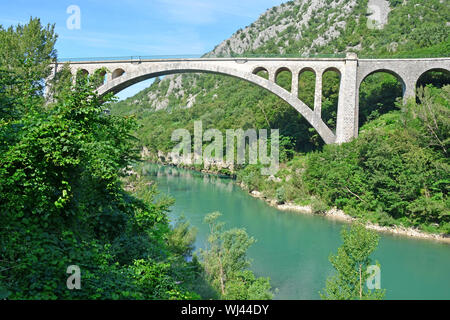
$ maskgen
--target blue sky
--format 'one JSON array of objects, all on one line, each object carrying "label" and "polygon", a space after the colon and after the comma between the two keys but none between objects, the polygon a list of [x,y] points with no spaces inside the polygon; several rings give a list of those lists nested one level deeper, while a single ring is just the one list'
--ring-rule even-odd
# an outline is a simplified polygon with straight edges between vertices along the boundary
[{"label": "blue sky", "polygon": [[[252,23],[267,9],[285,2],[281,0],[119,0],[73,0],[69,1],[39,0],[15,0],[0,2],[0,22],[4,27],[27,22],[30,16],[39,17],[43,23],[55,23],[59,38],[56,46],[59,58],[108,57],[133,56],[202,54],[212,50],[215,46],[238,30]],[[67,29],[67,21],[70,16],[66,9],[73,4],[81,9],[81,29]],[[121,98],[129,96],[148,86],[147,82],[133,86],[119,94]]]}]

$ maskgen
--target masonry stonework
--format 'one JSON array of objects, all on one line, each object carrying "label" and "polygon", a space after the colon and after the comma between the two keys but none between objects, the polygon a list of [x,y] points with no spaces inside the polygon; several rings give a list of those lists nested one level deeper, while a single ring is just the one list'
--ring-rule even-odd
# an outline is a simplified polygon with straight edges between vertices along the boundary
[{"label": "masonry stonework", "polygon": [[[98,94],[116,93],[136,83],[152,78],[171,74],[192,72],[199,73],[204,72],[231,76],[242,79],[259,86],[276,95],[296,109],[317,131],[326,144],[349,142],[358,135],[359,89],[362,82],[367,76],[380,71],[391,73],[402,82],[405,102],[408,98],[414,97],[417,82],[421,75],[430,70],[445,70],[450,72],[450,58],[426,59],[358,59],[357,54],[350,53],[344,58],[321,59],[301,58],[223,58],[177,59],[131,60],[103,61],[79,61],[67,62],[73,75],[76,75],[79,70],[92,74],[101,67],[107,69],[106,81],[98,90]],[[331,130],[324,122],[322,118],[322,94],[323,74],[329,70],[333,70],[341,74],[341,82],[339,96],[336,133]],[[298,78],[300,73],[305,70],[313,71],[316,75],[315,104],[313,110],[298,98]],[[290,71],[292,75],[292,88],[290,92],[276,84],[276,76],[281,71]],[[260,70],[267,70],[269,74],[268,80],[255,74]],[[55,63],[53,75],[62,67],[64,63]]]}]

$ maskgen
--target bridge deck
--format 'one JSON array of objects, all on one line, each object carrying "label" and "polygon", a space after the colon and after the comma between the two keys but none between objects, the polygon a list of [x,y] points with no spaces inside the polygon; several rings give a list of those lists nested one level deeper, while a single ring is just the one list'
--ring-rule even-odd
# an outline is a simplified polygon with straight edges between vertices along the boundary
[{"label": "bridge deck", "polygon": [[[130,59],[120,58],[83,58],[63,59],[56,62],[59,64],[67,63],[72,64],[91,64],[114,63],[134,63],[141,62],[139,63],[150,62],[184,62],[190,61],[194,62],[213,61],[237,61],[235,62],[244,61],[263,61],[267,62],[272,61],[283,62],[300,61],[298,62],[331,61],[344,61],[349,59],[347,58],[312,58],[290,57],[249,57],[205,58],[161,58],[139,59],[135,59],[131,57]],[[382,62],[393,61],[405,62],[422,61],[450,61],[450,57],[442,57],[440,58],[394,58],[372,59],[361,59],[357,58],[358,61],[367,62],[374,62],[378,61]]]}]

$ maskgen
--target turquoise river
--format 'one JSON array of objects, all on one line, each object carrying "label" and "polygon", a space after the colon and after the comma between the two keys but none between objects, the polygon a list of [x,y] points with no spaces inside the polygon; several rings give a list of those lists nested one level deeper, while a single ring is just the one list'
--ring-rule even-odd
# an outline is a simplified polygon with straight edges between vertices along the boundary
[{"label": "turquoise river", "polygon": [[[319,291],[323,289],[327,277],[334,273],[328,258],[331,252],[335,253],[340,244],[340,230],[345,224],[318,216],[313,216],[281,211],[271,207],[263,201],[252,197],[236,185],[232,180],[171,167],[148,165],[146,169],[148,174],[158,185],[160,191],[173,197],[176,201],[170,214],[172,220],[183,214],[198,230],[196,247],[202,247],[205,243],[208,231],[202,220],[207,213],[218,211],[222,213],[221,221],[226,222],[226,228],[243,228],[258,241],[249,249],[249,256],[252,260],[252,269],[256,275],[270,277],[272,286],[276,290],[275,299],[319,299]],[[450,245],[427,240],[421,240],[385,234],[381,234],[379,246],[372,258],[381,264],[381,287],[387,290],[386,299],[450,299]]]}]

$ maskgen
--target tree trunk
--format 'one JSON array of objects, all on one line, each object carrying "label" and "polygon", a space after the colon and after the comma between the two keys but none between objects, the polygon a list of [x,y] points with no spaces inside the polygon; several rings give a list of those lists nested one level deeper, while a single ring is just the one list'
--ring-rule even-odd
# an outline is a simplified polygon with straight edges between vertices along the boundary
[{"label": "tree trunk", "polygon": [[360,298],[361,301],[362,299],[362,266],[360,263],[359,268],[360,288],[359,292]]},{"label": "tree trunk", "polygon": [[223,267],[222,265],[221,256],[219,252],[219,264],[220,272],[219,270],[220,274],[219,276],[220,280],[222,296],[223,295],[225,294],[224,279]]}]

